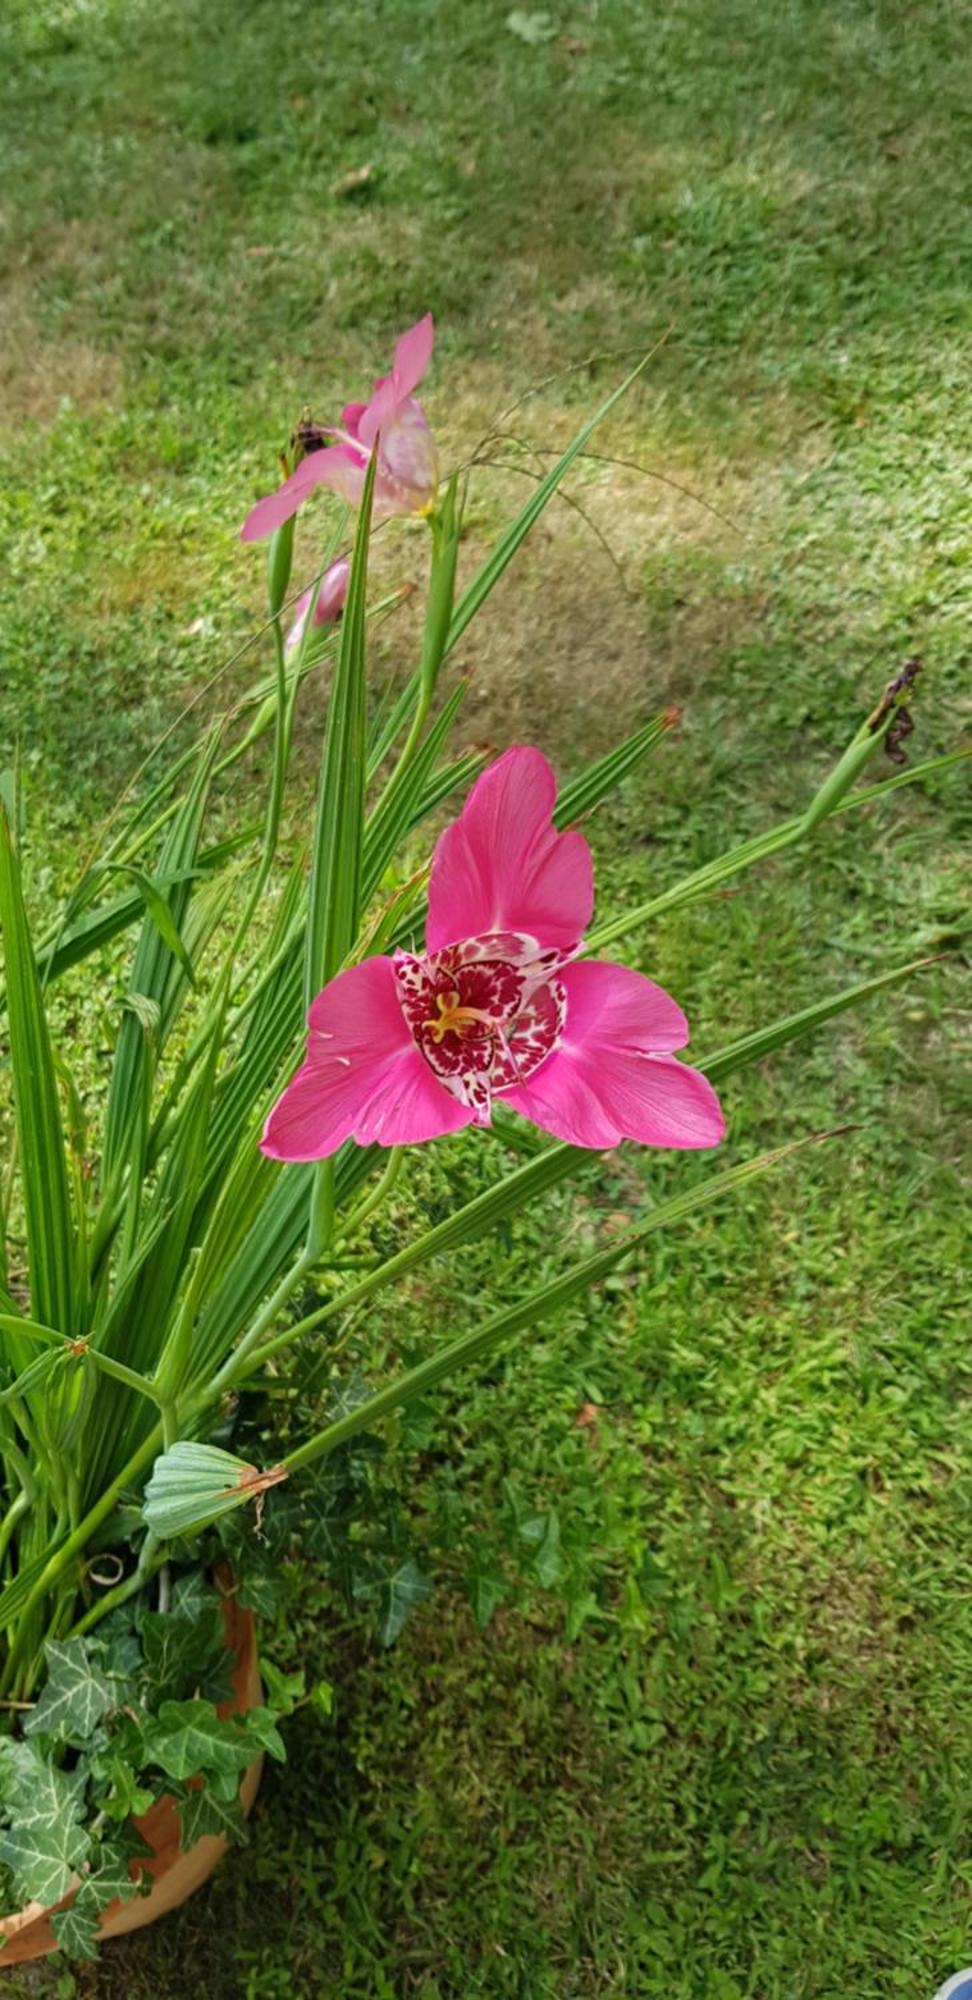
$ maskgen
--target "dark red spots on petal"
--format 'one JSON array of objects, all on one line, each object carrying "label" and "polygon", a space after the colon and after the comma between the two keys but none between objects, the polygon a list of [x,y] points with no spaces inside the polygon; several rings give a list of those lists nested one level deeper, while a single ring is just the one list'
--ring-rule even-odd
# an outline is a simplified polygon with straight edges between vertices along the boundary
[{"label": "dark red spots on petal", "polygon": [[401,1006],[417,1047],[445,1087],[475,1109],[479,1122],[488,1122],[492,1096],[525,1081],[556,1047],[562,1034],[566,1012],[566,993],[532,939],[513,934],[496,934],[459,943],[422,959],[400,953],[395,968]]}]

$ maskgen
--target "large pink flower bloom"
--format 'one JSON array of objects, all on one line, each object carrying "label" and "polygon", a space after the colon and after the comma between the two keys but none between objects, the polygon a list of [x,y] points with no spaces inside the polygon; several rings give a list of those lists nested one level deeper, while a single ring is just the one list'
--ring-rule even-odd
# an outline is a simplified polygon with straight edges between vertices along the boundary
[{"label": "large pink flower bloom", "polygon": [[327,485],[352,505],[359,504],[376,440],[378,448],[372,515],[375,522],[399,514],[421,513],[434,504],[438,481],[436,450],[424,411],[413,393],[429,366],[434,344],[434,321],[428,313],[397,341],[391,373],[377,380],[370,403],[345,406],[338,426],[323,426],[323,433],[336,441],[311,450],[277,491],[258,502],[249,514],[241,532],[243,541],[260,539],[283,525],[319,483]]},{"label": "large pink flower bloom", "polygon": [[440,837],[432,865],[425,955],[374,956],[339,973],[310,1006],[308,1057],[271,1112],[262,1141],[264,1153],[288,1161],[330,1156],[347,1139],[386,1146],[413,1144],[489,1120],[495,1097],[557,1137],[580,1147],[610,1148],[624,1138],[668,1148],[706,1148],[720,1143],[725,1125],[716,1093],[703,1075],[674,1057],[689,1039],[685,1016],[665,991],[629,967],[576,957],[593,907],[593,873],[589,846],[579,831],[558,832],[551,821],[557,786],[551,768],[539,750],[516,746],[491,765],[478,780],[460,816]]}]

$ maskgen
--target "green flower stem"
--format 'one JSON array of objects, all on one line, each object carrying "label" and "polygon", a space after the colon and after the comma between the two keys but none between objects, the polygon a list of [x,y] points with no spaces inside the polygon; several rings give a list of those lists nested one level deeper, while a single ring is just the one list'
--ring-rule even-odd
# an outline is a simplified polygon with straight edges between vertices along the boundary
[{"label": "green flower stem", "polygon": [[343,1220],[333,1242],[344,1242],[360,1229],[363,1225],[388,1197],[398,1180],[405,1158],[405,1148],[397,1146],[390,1149],[388,1160],[376,1185]]},{"label": "green flower stem", "polygon": [[24,1318],[18,1315],[0,1314],[0,1332],[22,1336],[49,1346],[60,1346],[64,1340],[63,1333],[30,1319]]},{"label": "green flower stem", "polygon": [[149,1563],[140,1562],[137,1569],[97,1600],[69,1629],[64,1637],[78,1637],[84,1635],[114,1610],[142,1590],[149,1579],[166,1561],[166,1545],[160,1545],[154,1550]]},{"label": "green flower stem", "polygon": [[226,1388],[241,1374],[250,1372],[248,1357],[259,1348],[260,1339],[318,1260],[317,1253],[306,1244],[295,1262],[284,1276],[246,1333],[226,1361],[209,1382],[196,1391],[183,1413],[184,1419],[192,1417],[219,1399]]},{"label": "green flower stem", "polygon": [[443,1346],[438,1351],[296,1449],[281,1461],[291,1474],[329,1454],[359,1432],[399,1409],[518,1332],[528,1329],[617,1268],[648,1235],[746,1183],[792,1153],[831,1134],[817,1134],[733,1167],[656,1207],[647,1218],[606,1249],[577,1264],[556,1281],[529,1294],[524,1300]]},{"label": "green flower stem", "polygon": [[335,1160],[331,1157],[318,1163],[315,1171],[311,1197],[309,1223],[306,1254],[311,1262],[317,1262],[329,1246],[333,1236],[335,1213]]},{"label": "green flower stem", "polygon": [[160,1394],[155,1384],[143,1375],[112,1357],[90,1346],[85,1349],[85,1358],[100,1372],[122,1383],[134,1392],[148,1400],[156,1407],[160,1407]]},{"label": "green flower stem", "polygon": [[0,1695],[7,1694],[31,1642],[31,1625],[34,1612],[82,1551],[96,1530],[114,1509],[122,1493],[153,1461],[163,1440],[163,1427],[160,1419],[71,1534],[53,1551],[31,1590],[15,1625],[0,1685]]},{"label": "green flower stem", "polygon": [[[743,843],[704,866],[652,900],[630,910],[591,933],[586,940],[585,952],[596,954],[659,915],[711,893],[733,875],[796,844],[825,819],[879,800],[892,790],[950,767],[972,754],[968,747],[910,768],[848,796],[847,787],[879,739],[871,736],[865,746],[854,739],[854,769],[849,776],[844,756],[805,815],[782,822],[778,827]],[[823,792],[828,795],[823,813],[817,810]],[[835,782],[840,774],[839,790]]]},{"label": "green flower stem", "polygon": [[19,1522],[30,1506],[32,1500],[26,1487],[16,1494],[0,1526],[0,1564],[2,1564],[12,1536]]},{"label": "green flower stem", "polygon": [[[376,1292],[438,1253],[450,1249],[475,1229],[477,1215],[482,1214],[483,1226],[518,1207],[517,1190],[527,1174],[532,1195],[538,1195],[565,1178],[580,1159],[592,1156],[579,1149],[559,1144],[547,1148],[512,1173],[503,1184],[507,1195],[501,1212],[495,1209],[496,1190],[490,1189],[410,1244],[314,1311],[259,1347],[250,1336],[233,1351],[217,1378],[220,1393],[242,1377],[255,1372],[282,1350],[330,1319],[352,1311]],[[193,1406],[193,1414],[210,1399],[205,1389]],[[542,1176],[537,1173],[542,1161]]]}]

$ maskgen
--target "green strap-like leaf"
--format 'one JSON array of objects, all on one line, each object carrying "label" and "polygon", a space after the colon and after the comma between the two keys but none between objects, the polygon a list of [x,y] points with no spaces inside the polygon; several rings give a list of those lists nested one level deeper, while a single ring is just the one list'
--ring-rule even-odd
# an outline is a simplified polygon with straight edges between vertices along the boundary
[{"label": "green strap-like leaf", "polygon": [[703,1058],[698,1065],[713,1082],[760,1059],[788,1043],[811,1033],[826,1021],[859,1004],[875,993],[902,983],[915,973],[939,961],[925,957],[860,983],[766,1027],[739,1038],[707,1058]]},{"label": "green strap-like leaf", "polygon": [[566,450],[536,487],[520,512],[505,531],[476,576],[463,593],[456,606],[443,651],[443,658],[451,652],[512,560],[517,551],[555,493],[569,467],[583,450],[592,433],[640,375],[651,357],[647,355],[582,427]]},{"label": "green strap-like leaf", "polygon": [[610,1246],[569,1269],[561,1277],[531,1292],[525,1299],[449,1343],[291,1453],[282,1462],[292,1473],[333,1451],[351,1437],[424,1394],[462,1368],[483,1357],[518,1332],[529,1329],[604,1278],[639,1247],[648,1236],[749,1183],[803,1147],[835,1134],[817,1134],[711,1176],[708,1180],[658,1205],[643,1222],[620,1236]]},{"label": "green strap-like leaf", "polygon": [[193,988],[196,983],[193,965],[165,894],[159,885],[142,869],[129,862],[113,862],[105,864],[105,871],[124,874],[132,881],[163,942],[179,963]]},{"label": "green strap-like leaf", "polygon": [[342,965],[355,941],[360,913],[362,839],[366,772],[366,685],[365,622],[370,522],[377,453],[372,455],[362,498],[322,756],[313,840],[305,957],[305,1000],[307,1005]]},{"label": "green strap-like leaf", "polygon": [[65,1148],[50,1037],[21,888],[20,875],[6,814],[0,807],[0,915],[6,967],[7,1016],[21,1180],[26,1228],[33,1317],[66,1333],[73,1332],[76,1289],[75,1252]]}]

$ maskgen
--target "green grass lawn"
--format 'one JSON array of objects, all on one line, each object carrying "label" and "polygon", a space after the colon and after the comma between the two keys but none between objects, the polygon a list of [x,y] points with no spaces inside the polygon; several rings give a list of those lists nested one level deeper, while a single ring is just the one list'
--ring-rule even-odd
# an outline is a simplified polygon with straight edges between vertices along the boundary
[{"label": "green grass lawn", "polygon": [[[957,0],[726,0],[558,0],[511,15],[505,0],[87,0],[8,0],[0,25],[0,435],[0,765],[18,752],[27,784],[29,866],[41,903],[66,879],[85,833],[161,730],[257,628],[262,564],[235,536],[302,404],[327,415],[385,365],[395,333],[431,305],[441,330],[427,406],[453,463],[530,389],[474,488],[469,542],[482,543],[631,355],[666,336],[646,374],[502,588],[465,653],[467,740],[539,739],[564,769],[670,700],[684,725],[591,827],[604,913],[799,807],[905,654],[923,655],[914,756],[957,743],[970,611],[967,166],[972,125],[968,16]],[[632,959],[679,994],[702,1050],[909,956],[951,953],[918,980],[726,1086],[731,1158],[837,1123],[859,1128],[661,1241],[643,1264],[414,1417],[388,1445],[375,1481],[436,1588],[389,1653],[325,1578],[301,1585],[267,1652],[332,1683],[332,1714],[305,1707],[289,1725],[290,1766],[268,1777],[248,1847],[184,1913],[76,1975],[9,1975],[8,1992],[134,2000],[595,2000],[922,1999],[970,1956],[970,1348],[962,1317],[959,1082],[960,780],[951,773],[828,827],[815,843],[632,941]],[[693,1175],[692,1164],[627,1151],[508,1236],[474,1246],[375,1313],[364,1334],[367,1365],[420,1349]],[[423,1156],[374,1230],[379,1244],[488,1182],[496,1152],[466,1137],[435,1162]],[[381,576],[407,582],[424,560],[419,529],[381,536]],[[317,753],[314,700],[307,701],[291,833],[298,833]],[[412,661],[409,609],[380,638],[389,674]],[[248,655],[222,686],[255,678]]]}]

